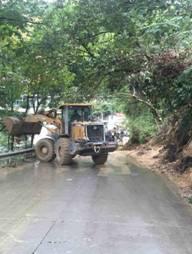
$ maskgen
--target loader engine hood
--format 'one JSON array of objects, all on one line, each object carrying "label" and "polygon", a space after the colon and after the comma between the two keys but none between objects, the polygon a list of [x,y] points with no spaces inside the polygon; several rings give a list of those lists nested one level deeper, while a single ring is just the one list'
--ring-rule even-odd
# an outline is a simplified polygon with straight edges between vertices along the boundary
[{"label": "loader engine hood", "polygon": [[98,122],[73,122],[72,125],[72,130],[71,135],[72,133],[72,139],[74,139],[75,141],[79,141],[96,142],[104,142],[105,140],[105,135],[104,126],[102,123]]}]

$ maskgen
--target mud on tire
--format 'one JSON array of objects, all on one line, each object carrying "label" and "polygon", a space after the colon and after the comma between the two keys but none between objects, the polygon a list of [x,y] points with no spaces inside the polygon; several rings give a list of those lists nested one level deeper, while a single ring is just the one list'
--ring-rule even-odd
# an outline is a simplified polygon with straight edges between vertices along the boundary
[{"label": "mud on tire", "polygon": [[72,160],[72,157],[69,152],[70,150],[70,139],[68,138],[59,138],[55,145],[56,157],[57,162],[61,165],[67,165],[71,164]]},{"label": "mud on tire", "polygon": [[36,156],[39,160],[44,162],[48,162],[52,161],[55,157],[54,146],[53,141],[49,139],[42,139],[38,141],[35,146],[35,152]]},{"label": "mud on tire", "polygon": [[107,152],[106,154],[105,152],[104,154],[92,155],[92,159],[95,164],[98,165],[102,165],[106,163],[108,156]]}]

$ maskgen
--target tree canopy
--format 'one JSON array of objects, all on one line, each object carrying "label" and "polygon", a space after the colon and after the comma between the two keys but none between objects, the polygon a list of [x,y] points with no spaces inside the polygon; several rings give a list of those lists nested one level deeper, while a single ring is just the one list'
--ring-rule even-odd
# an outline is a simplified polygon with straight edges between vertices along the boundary
[{"label": "tree canopy", "polygon": [[98,98],[109,99],[114,97],[119,98],[119,102],[128,107],[134,102],[148,108],[158,125],[166,115],[185,105],[191,105],[192,96],[191,75],[191,43],[192,39],[191,30],[192,26],[191,7],[191,0],[169,0],[165,1],[143,0],[93,0],[82,0],[58,1],[47,3],[41,0],[26,1],[6,0],[0,0],[0,106],[13,109],[15,100],[25,93],[36,101],[36,111],[40,104],[44,102],[49,95],[52,105],[56,106],[61,101],[83,101]]}]

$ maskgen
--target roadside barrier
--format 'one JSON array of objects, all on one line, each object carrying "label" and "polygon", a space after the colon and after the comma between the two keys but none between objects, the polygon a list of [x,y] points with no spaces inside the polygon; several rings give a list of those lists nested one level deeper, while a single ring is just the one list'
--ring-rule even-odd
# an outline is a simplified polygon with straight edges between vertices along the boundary
[{"label": "roadside barrier", "polygon": [[25,149],[17,151],[10,152],[4,153],[0,153],[0,160],[2,158],[15,156],[18,155],[30,153],[34,151],[34,148],[28,148],[26,149]]}]

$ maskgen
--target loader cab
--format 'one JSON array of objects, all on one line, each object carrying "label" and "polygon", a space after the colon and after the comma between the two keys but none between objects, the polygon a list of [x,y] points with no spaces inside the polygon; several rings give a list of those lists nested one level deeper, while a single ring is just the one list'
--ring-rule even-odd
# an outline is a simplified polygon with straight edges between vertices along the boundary
[{"label": "loader cab", "polygon": [[89,104],[65,104],[60,107],[62,116],[63,124],[63,129],[64,135],[69,135],[70,133],[71,124],[74,122],[81,122],[90,121],[91,117],[91,105]]}]

